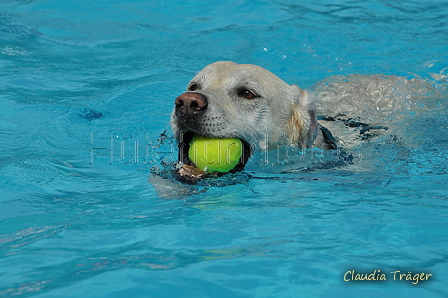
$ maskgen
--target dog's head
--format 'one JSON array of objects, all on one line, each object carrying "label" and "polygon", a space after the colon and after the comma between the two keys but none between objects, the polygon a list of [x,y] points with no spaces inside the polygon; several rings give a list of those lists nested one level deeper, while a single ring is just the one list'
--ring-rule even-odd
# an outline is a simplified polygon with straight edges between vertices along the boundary
[{"label": "dog's head", "polygon": [[[306,92],[295,85],[289,85],[272,73],[260,66],[221,61],[209,65],[197,74],[190,82],[185,93],[177,97],[175,101],[175,107],[171,116],[171,126],[177,141],[185,151],[193,134],[197,133],[208,137],[221,138],[237,138],[242,141],[247,152],[275,149],[284,141],[302,147],[308,147],[312,134],[317,135],[317,123],[314,116],[315,110]],[[185,154],[180,154],[180,158],[184,158]]]}]

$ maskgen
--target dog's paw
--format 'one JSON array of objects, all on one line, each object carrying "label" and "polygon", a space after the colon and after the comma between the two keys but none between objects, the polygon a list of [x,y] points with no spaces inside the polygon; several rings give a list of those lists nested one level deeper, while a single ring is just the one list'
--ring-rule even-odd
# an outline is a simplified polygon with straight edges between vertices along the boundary
[{"label": "dog's paw", "polygon": [[199,169],[192,165],[182,164],[184,163],[179,163],[176,167],[175,171],[177,175],[177,176],[181,181],[193,184],[200,180],[208,176],[212,176],[214,174],[210,174],[200,169]]}]

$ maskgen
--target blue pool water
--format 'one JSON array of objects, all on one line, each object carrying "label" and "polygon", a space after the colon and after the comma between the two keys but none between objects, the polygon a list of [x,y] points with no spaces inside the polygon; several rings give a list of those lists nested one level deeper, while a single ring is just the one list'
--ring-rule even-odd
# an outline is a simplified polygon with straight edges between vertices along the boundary
[{"label": "blue pool water", "polygon": [[[288,1],[171,1],[117,0],[111,1],[3,0],[0,5],[0,297],[423,297],[448,297],[448,266],[448,129],[447,80],[448,70],[448,4],[444,1]],[[169,129],[169,117],[175,97],[182,93],[191,77],[206,65],[220,59],[262,65],[286,81],[311,90],[320,81],[334,75],[381,74],[421,79],[431,87],[409,101],[407,108],[375,116],[375,122],[387,122],[388,130],[350,149],[358,159],[343,166],[287,169],[282,171],[282,165],[262,166],[252,163],[245,172],[213,185],[172,186],[147,181],[177,157]],[[352,269],[357,274],[385,273],[386,281],[349,281]],[[413,284],[390,272],[432,274],[428,280]]]}]

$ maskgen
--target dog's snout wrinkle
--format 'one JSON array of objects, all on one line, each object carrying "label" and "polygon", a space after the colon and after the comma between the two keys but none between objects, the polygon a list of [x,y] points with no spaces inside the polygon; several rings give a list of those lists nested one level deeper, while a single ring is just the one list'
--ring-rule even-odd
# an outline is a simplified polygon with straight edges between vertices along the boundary
[{"label": "dog's snout wrinkle", "polygon": [[176,98],[175,103],[177,110],[182,114],[186,116],[192,115],[204,110],[207,108],[207,98],[203,95],[199,93],[194,93],[186,92]]}]

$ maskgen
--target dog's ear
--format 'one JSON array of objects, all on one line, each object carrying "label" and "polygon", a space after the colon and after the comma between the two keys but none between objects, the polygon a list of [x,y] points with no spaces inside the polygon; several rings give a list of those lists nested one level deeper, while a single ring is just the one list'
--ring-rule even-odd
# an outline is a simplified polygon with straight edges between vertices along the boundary
[{"label": "dog's ear", "polygon": [[318,133],[318,125],[316,115],[316,109],[314,103],[312,103],[307,92],[294,85],[295,90],[295,98],[291,108],[291,115],[288,121],[288,126],[290,141],[291,144],[297,144],[301,148],[311,148],[312,144]]}]

